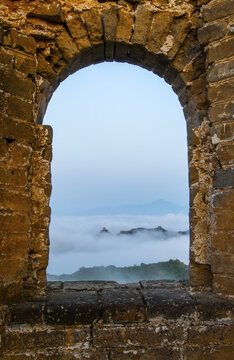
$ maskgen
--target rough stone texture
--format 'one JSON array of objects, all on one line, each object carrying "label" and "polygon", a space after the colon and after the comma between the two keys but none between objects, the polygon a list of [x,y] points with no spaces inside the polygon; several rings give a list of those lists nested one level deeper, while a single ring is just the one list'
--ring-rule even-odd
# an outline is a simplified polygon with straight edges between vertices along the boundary
[{"label": "rough stone texture", "polygon": [[89,359],[98,360],[131,359],[146,360],[159,359],[166,360],[170,358],[177,360],[194,359],[232,359],[234,342],[233,333],[234,328],[233,315],[233,304],[228,300],[221,299],[206,293],[192,294],[184,282],[175,282],[146,281],[136,284],[138,291],[127,285],[124,291],[118,283],[104,282],[91,282],[73,283],[48,283],[47,298],[41,301],[31,301],[12,304],[1,309],[1,349],[4,360],[35,359]]},{"label": "rough stone texture", "polygon": [[[46,286],[46,269],[48,261],[51,181],[50,166],[52,155],[52,128],[41,125],[47,105],[54,91],[67,76],[85,66],[107,60],[123,61],[141,66],[164,78],[177,94],[183,108],[187,124],[188,136],[190,198],[190,288],[197,291],[210,291],[222,297],[234,297],[234,278],[232,261],[233,245],[232,241],[233,227],[233,120],[234,116],[233,75],[234,38],[233,25],[234,8],[232,0],[148,0],[115,1],[93,0],[82,1],[72,0],[22,0],[18,1],[1,0],[0,9],[0,229],[0,302],[4,303],[27,298],[44,298]],[[125,312],[129,310],[128,322],[145,322],[145,300],[149,311],[154,315],[156,298],[152,289],[145,289],[144,297],[140,299],[137,287],[129,289],[134,299],[133,303],[125,303],[126,292],[118,291],[117,298],[114,287],[103,291],[103,319],[118,323],[122,321]],[[97,297],[94,289],[87,295],[83,294],[79,301],[83,302],[81,314],[77,313],[72,300],[61,299],[75,314],[75,321],[79,322],[86,309],[88,318],[95,316]],[[192,300],[186,292],[177,297],[175,309],[173,291],[159,290],[162,309],[172,308],[176,315],[183,317],[183,312],[176,313],[181,301],[189,311]],[[112,358],[148,359],[156,357],[154,349],[137,353],[132,347],[127,353],[121,349]],[[230,358],[230,346],[224,344],[211,351],[209,359]],[[109,356],[109,349],[102,352],[93,348],[87,353],[80,351],[79,358],[102,359]],[[183,348],[184,358],[192,359],[205,357],[207,349]],[[52,312],[61,306],[55,299],[46,303],[48,311],[46,320],[49,327],[56,320]],[[178,349],[173,346],[165,356],[165,349],[158,350],[157,358],[178,357]],[[70,350],[63,350],[55,357],[62,358],[65,351],[67,359],[75,357]],[[71,321],[68,311],[58,322]],[[24,355],[19,353],[14,359],[25,359]],[[53,350],[49,349],[47,358],[54,356]],[[30,358],[46,358],[38,353]],[[3,359],[11,359],[12,354],[6,354]],[[89,307],[85,308],[86,295]]]}]

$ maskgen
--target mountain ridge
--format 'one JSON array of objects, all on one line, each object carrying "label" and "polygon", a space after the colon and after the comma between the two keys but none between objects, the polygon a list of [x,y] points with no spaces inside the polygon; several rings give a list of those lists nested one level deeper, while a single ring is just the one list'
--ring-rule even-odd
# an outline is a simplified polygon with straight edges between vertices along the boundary
[{"label": "mountain ridge", "polygon": [[[63,215],[89,216],[107,215],[146,215],[150,216],[156,215],[160,216],[168,214],[180,214],[178,213],[188,214],[188,206],[184,205],[179,205],[162,199],[158,199],[150,203],[142,204],[129,204],[114,206],[108,206],[98,207],[91,209],[79,209],[75,208],[67,210],[67,211],[63,209]],[[59,211],[55,211],[55,215],[60,215]]]}]

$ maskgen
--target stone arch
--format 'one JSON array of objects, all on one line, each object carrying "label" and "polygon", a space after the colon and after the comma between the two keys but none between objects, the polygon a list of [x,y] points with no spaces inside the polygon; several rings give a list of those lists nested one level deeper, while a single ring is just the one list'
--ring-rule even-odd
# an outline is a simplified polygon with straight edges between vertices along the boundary
[{"label": "stone arch", "polygon": [[[215,97],[209,87],[209,79],[206,60],[207,54],[202,41],[202,28],[198,38],[199,17],[202,9],[192,0],[181,2],[157,0],[147,1],[117,1],[93,0],[83,1],[67,0],[51,1],[44,3],[38,0],[29,3],[25,1],[14,2],[4,0],[2,8],[6,15],[0,35],[2,47],[0,61],[1,66],[0,95],[2,147],[5,155],[3,161],[4,170],[1,178],[4,220],[1,233],[3,246],[1,267],[5,269],[1,279],[1,291],[6,299],[32,295],[41,296],[45,289],[49,246],[48,231],[50,217],[49,200],[51,188],[50,170],[52,133],[50,128],[41,124],[48,103],[54,91],[67,76],[83,67],[103,61],[116,61],[127,62],[144,67],[162,77],[169,83],[177,94],[184,111],[188,130],[191,244],[190,249],[190,280],[192,288],[210,290],[212,285],[212,272],[227,276],[230,272],[219,271],[219,265],[214,265],[212,271],[212,237],[215,229],[212,203],[222,200],[213,199],[214,170],[223,171],[211,140],[210,103]],[[216,183],[220,181],[217,173]],[[12,227],[18,230],[12,232]]]}]

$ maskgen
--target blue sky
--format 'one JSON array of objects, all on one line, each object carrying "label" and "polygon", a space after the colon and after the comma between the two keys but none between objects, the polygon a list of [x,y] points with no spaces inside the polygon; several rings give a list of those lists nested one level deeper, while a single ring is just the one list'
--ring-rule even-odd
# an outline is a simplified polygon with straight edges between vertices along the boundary
[{"label": "blue sky", "polygon": [[52,213],[65,214],[68,209],[78,208],[83,209],[124,204],[138,204],[149,203],[158,199],[163,199],[184,205],[188,204],[188,182],[186,125],[181,106],[176,95],[165,81],[151,72],[136,66],[122,63],[103,63],[82,69],[69,77],[61,84],[54,94],[49,104],[43,123],[51,125],[54,131],[52,173],[53,188],[51,201]]}]

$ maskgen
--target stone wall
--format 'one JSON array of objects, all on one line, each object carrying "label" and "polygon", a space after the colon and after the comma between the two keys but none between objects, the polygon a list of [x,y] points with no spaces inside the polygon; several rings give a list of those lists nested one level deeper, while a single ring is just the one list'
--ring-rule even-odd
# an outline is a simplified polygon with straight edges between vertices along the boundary
[{"label": "stone wall", "polygon": [[177,94],[184,111],[188,132],[191,243],[190,250],[190,285],[193,290],[210,290],[222,296],[233,296],[233,280],[233,167],[233,61],[234,51],[233,22],[234,0],[142,0],[120,1],[88,0],[1,0],[0,11],[0,153],[0,298],[2,303],[26,297],[40,297],[45,294],[46,282],[46,271],[49,249],[49,236],[51,177],[50,172],[52,132],[48,126],[41,125],[47,105],[54,91],[67,76],[85,66],[104,61],[120,61],[139,65],[164,78]]},{"label": "stone wall", "polygon": [[64,359],[71,360],[154,360],[232,360],[234,347],[232,305],[229,301],[205,294],[191,294],[185,284],[178,282],[144,282],[119,286],[113,282],[49,283],[47,301],[38,301],[13,304],[5,308],[4,320],[2,318],[2,330],[0,348],[0,354],[2,360],[60,360]]}]

